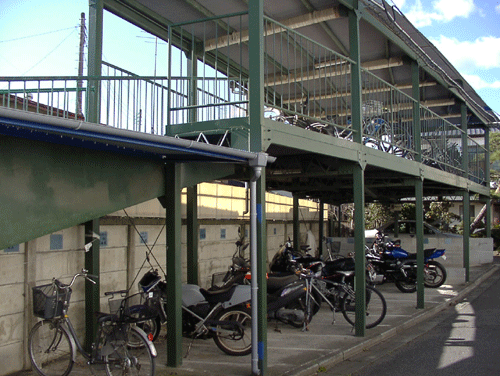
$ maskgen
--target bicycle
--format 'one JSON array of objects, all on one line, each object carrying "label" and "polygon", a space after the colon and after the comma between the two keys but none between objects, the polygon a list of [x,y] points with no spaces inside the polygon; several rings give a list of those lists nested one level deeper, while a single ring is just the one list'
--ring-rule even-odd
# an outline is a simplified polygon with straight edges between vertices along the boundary
[{"label": "bicycle", "polygon": [[[355,325],[355,303],[356,299],[355,292],[352,285],[345,280],[352,277],[354,273],[353,271],[338,271],[335,276],[336,280],[321,277],[321,266],[319,270],[306,272],[302,271],[301,277],[305,279],[307,292],[306,299],[306,306],[309,313],[316,308],[316,311],[322,302],[314,297],[313,291],[323,299],[330,307],[333,313],[333,323],[335,323],[335,312],[340,311],[348,323],[353,326]],[[387,305],[384,297],[378,290],[367,284],[365,299],[365,327],[368,329],[373,328],[381,323],[385,317],[387,310]]]},{"label": "bicycle", "polygon": [[[108,376],[123,375],[148,376],[154,375],[155,369],[155,358],[157,354],[155,347],[146,334],[135,324],[147,318],[147,311],[138,306],[129,306],[130,296],[125,297],[121,295],[127,290],[104,293],[109,297],[110,307],[118,302],[118,310],[113,313],[96,312],[98,326],[96,338],[96,343],[92,344],[90,352],[85,351],[78,338],[68,313],[73,284],[78,277],[82,277],[94,284],[97,276],[90,275],[83,268],[80,273],[75,274],[67,285],[54,278],[52,283],[33,287],[33,307],[34,315],[42,319],[30,330],[28,342],[28,349],[30,360],[36,372],[42,376],[65,376],[70,373],[75,362],[76,350],[87,360],[87,365],[102,365]],[[120,299],[114,299],[116,294],[120,295]]]}]

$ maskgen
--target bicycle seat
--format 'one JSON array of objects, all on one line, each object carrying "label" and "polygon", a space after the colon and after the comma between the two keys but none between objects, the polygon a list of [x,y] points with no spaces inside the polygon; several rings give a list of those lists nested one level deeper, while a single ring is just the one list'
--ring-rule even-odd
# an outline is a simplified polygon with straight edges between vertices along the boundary
[{"label": "bicycle seat", "polygon": [[118,317],[116,314],[107,313],[101,312],[94,312],[95,315],[99,324],[106,322],[117,321]]}]

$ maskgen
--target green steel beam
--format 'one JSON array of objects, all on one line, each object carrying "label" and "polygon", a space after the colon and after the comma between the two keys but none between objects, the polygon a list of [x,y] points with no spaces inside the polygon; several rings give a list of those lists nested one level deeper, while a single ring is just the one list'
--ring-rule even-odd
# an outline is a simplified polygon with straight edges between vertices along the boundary
[{"label": "green steel beam", "polygon": [[198,213],[197,200],[198,196],[197,191],[197,185],[193,186],[187,188],[187,208],[186,212],[187,232],[187,283],[198,285],[199,284],[198,263]]},{"label": "green steel beam", "polygon": [[179,367],[182,363],[182,285],[181,228],[181,193],[182,189],[181,182],[181,169],[179,164],[169,163],[165,167],[165,195],[164,197],[165,207],[167,211],[166,215],[167,275],[167,297],[168,295],[167,315],[168,319],[167,324],[167,365],[171,367]]},{"label": "green steel beam", "polygon": [[[90,352],[92,348],[92,344],[96,343],[97,323],[95,312],[100,312],[100,278],[95,285],[88,281],[85,281],[85,349]],[[85,240],[85,244],[91,243],[92,247],[85,254],[85,267],[91,275],[95,275],[100,277],[100,245],[99,236],[100,234],[99,219],[95,219],[85,223],[84,228]]]},{"label": "green steel beam", "polygon": [[2,204],[0,249],[22,243],[56,231],[81,224],[133,205],[164,195],[162,163],[140,158],[112,153],[4,136],[0,136],[2,148],[0,152],[0,200]]},{"label": "green steel beam", "polygon": [[173,23],[161,16],[157,13],[138,2],[133,0],[122,0],[118,1],[114,0],[104,0],[104,9],[146,31],[166,41],[168,40],[168,26]]},{"label": "green steel beam", "polygon": [[181,182],[181,187],[187,187],[204,182],[222,179],[234,175],[235,171],[235,165],[224,163],[218,163],[200,162],[198,163],[183,163],[180,167],[182,171]]},{"label": "green steel beam", "polygon": [[200,132],[208,134],[217,132],[222,133],[227,130],[234,132],[241,130],[247,130],[249,127],[249,122],[248,118],[232,118],[234,119],[215,120],[199,122],[187,123],[176,125],[171,125],[166,128],[166,135],[170,136],[189,137],[197,137]]},{"label": "green steel beam", "polygon": [[[346,47],[345,47],[326,22],[322,22],[319,24],[325,32],[339,49],[343,55],[347,56],[348,55],[348,51]],[[310,13],[316,10],[309,0],[301,0],[302,3]]]}]

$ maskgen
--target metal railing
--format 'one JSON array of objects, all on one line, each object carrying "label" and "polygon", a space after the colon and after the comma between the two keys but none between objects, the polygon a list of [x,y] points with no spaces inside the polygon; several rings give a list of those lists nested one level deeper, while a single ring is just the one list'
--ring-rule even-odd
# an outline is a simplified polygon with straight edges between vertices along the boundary
[{"label": "metal railing", "polygon": [[346,88],[350,87],[350,75],[353,62],[349,59],[284,25],[266,17],[264,19],[265,103],[268,113],[267,117],[293,125],[333,135],[334,131],[341,131],[349,127],[349,121],[345,114],[350,111],[350,96]]},{"label": "metal railing", "polygon": [[[169,40],[173,41],[169,46],[169,85],[168,89],[169,113],[166,125],[170,125],[226,119],[248,116],[248,73],[243,67],[248,66],[248,56],[244,56],[242,52],[242,46],[247,40],[244,34],[235,32],[245,28],[248,23],[248,16],[246,12],[169,25]],[[196,57],[190,56],[188,51],[196,51]],[[193,37],[198,34],[198,38]]]},{"label": "metal railing", "polygon": [[[248,13],[237,13],[169,26],[169,65],[168,76],[141,76],[104,62],[101,77],[0,77],[0,105],[55,116],[85,120],[88,104],[87,95],[89,91],[98,89],[100,122],[105,125],[141,132],[163,135],[167,126],[199,122],[247,117],[249,92],[248,71],[248,33],[244,31],[248,26]],[[354,62],[287,27],[266,17],[264,21],[265,116],[276,121],[352,141],[350,81]],[[394,86],[381,79],[367,69],[361,68],[363,145],[403,158],[414,159],[420,155],[422,163],[464,177],[462,130],[420,104],[421,150],[416,150],[414,119],[415,100],[407,94],[411,87]],[[468,179],[485,184],[485,160],[487,149],[468,136]],[[219,123],[212,131],[226,139],[225,129]],[[187,53],[193,50],[196,54]]]}]

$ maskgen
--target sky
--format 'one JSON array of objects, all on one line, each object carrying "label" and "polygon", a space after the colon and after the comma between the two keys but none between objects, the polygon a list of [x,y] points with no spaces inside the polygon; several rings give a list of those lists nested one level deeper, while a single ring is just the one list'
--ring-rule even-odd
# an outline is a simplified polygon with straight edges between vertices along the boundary
[{"label": "sky", "polygon": [[452,64],[490,107],[496,112],[500,114],[500,1],[488,0],[483,1],[477,0],[391,0],[398,8],[422,34],[428,38]]},{"label": "sky", "polygon": [[[487,0],[391,0],[405,16],[436,46],[494,111],[500,114],[500,1]],[[78,71],[79,32],[80,14],[84,12],[88,21],[88,0],[0,0],[0,76],[50,76],[77,75]],[[103,60],[104,60],[141,75],[167,75],[166,61],[167,57],[167,47],[165,43],[155,43],[157,39],[104,11],[104,31]]]}]

